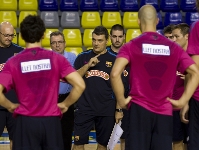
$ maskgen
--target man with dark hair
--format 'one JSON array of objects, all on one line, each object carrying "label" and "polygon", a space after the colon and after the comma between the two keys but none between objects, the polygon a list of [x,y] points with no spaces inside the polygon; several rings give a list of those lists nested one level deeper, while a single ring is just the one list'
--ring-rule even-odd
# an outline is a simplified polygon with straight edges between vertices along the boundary
[{"label": "man with dark hair", "polygon": [[164,36],[172,41],[176,40],[175,39],[175,38],[172,34],[173,27],[176,25],[171,25],[173,24],[166,26],[163,30],[163,34]]},{"label": "man with dark hair", "polygon": [[80,53],[77,57],[74,65],[83,78],[86,84],[86,88],[84,92],[81,96],[77,103],[75,111],[74,132],[74,145],[73,150],[84,150],[84,144],[88,144],[89,134],[91,129],[95,125],[96,134],[97,138],[96,138],[98,143],[97,150],[106,150],[107,146],[115,121],[115,109],[116,103],[112,89],[110,84],[110,80],[109,76],[116,57],[117,56],[106,49],[108,41],[109,36],[108,31],[105,27],[101,26],[97,26],[94,30],[92,34],[92,43],[93,49]]},{"label": "man with dark hair", "polygon": [[[63,150],[63,144],[60,119],[61,115],[68,110],[69,106],[76,102],[82,93],[85,87],[84,81],[79,74],[73,68],[67,60],[61,55],[52,51],[41,49],[41,41],[45,31],[45,27],[44,23],[40,17],[29,15],[21,22],[20,27],[21,36],[26,41],[26,49],[16,56],[8,60],[3,70],[0,74],[0,104],[11,112],[14,112],[14,116],[16,117],[16,127],[13,139],[13,150],[52,150]],[[58,104],[57,101],[58,97],[59,81],[60,79],[64,79],[73,86],[72,90],[66,99],[62,102]],[[20,104],[13,103],[6,98],[3,93],[8,91],[13,88],[15,90]]]},{"label": "man with dark hair", "polygon": [[[64,113],[61,119],[62,134],[64,146],[64,150],[71,150],[72,140],[72,135],[74,123],[74,105],[71,105],[66,113]],[[70,63],[73,67],[76,56],[74,53],[68,52],[65,51],[66,43],[65,38],[62,32],[58,31],[55,31],[50,34],[50,41],[51,49],[56,52],[59,53],[65,57]],[[59,92],[58,101],[59,103],[65,100],[65,99],[69,94],[72,87],[71,85],[67,83],[62,80],[60,80]]]},{"label": "man with dark hair", "polygon": [[[0,25],[0,72],[2,71],[6,61],[11,57],[15,55],[23,50],[23,48],[13,43],[12,44],[13,37],[14,39],[16,35],[14,32],[14,27],[8,22],[2,22]],[[4,127],[6,127],[8,131],[10,143],[10,147],[12,150],[12,143],[13,135],[15,124],[14,125],[15,121],[13,117],[12,118],[12,113],[11,113],[6,109],[0,106],[0,135],[1,135],[4,129]],[[16,103],[17,101],[17,97],[15,92],[13,91],[15,90],[12,90],[5,94],[5,96],[13,102]]]},{"label": "man with dark hair", "polygon": [[[173,150],[185,150],[187,149],[186,146],[188,134],[188,125],[182,122],[181,123],[180,114],[180,109],[174,109],[173,112],[173,142],[172,147],[173,145]],[[189,27],[190,26],[185,23],[181,23],[179,24],[174,26],[172,30],[172,35],[173,35],[175,39],[174,42],[175,42],[182,47],[185,52],[187,49],[188,43]],[[185,75],[178,70],[176,73],[176,80],[172,96],[173,99],[178,99],[182,96],[184,89],[184,77]]]},{"label": "man with dark hair", "polygon": [[[183,50],[180,46],[162,36],[156,32],[156,26],[158,22],[156,9],[151,5],[143,5],[138,12],[138,22],[142,35],[123,45],[119,52],[111,73],[111,83],[119,106],[123,108],[128,108],[129,114],[128,127],[128,132],[125,145],[125,150],[172,150],[172,125],[173,121],[172,114],[172,105],[176,108],[182,108],[189,100],[199,83],[199,71],[192,59]],[[171,98],[176,78],[176,70],[181,70],[182,73],[186,72],[189,75],[184,92],[178,101]],[[121,75],[126,65],[130,66],[130,88],[129,97],[125,98],[124,95],[124,87],[121,79]]]},{"label": "man with dark hair", "polygon": [[[120,48],[123,44],[125,40],[125,35],[124,28],[123,26],[119,24],[114,24],[116,25],[113,25],[110,31],[110,35],[111,45],[107,47],[107,50],[111,51],[113,54],[114,52],[117,56],[117,52],[118,54]],[[119,123],[120,119],[122,122],[121,126],[124,132],[123,133],[120,139],[120,144],[121,150],[124,150],[125,148],[125,139],[127,132],[127,110],[125,109],[121,109],[121,108],[117,103],[116,106],[116,110],[115,115],[116,123]],[[128,96],[129,89],[128,70],[129,69],[125,69],[122,76],[122,80],[125,88],[125,97]],[[121,111],[116,111],[119,110]]]}]

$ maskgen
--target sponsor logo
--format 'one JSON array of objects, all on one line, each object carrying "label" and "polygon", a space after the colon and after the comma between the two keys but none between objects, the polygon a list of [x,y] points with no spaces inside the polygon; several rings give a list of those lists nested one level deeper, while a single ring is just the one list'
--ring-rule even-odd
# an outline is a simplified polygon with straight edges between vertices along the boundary
[{"label": "sponsor logo", "polygon": [[100,77],[106,80],[109,80],[109,74],[108,74],[105,72],[97,70],[89,70],[91,71],[87,71],[85,75],[86,79],[87,78],[95,76]]},{"label": "sponsor logo", "polygon": [[124,70],[123,73],[126,78],[128,75],[128,71],[126,70]]},{"label": "sponsor logo", "polygon": [[0,71],[2,71],[4,67],[5,63],[1,63],[3,64],[0,64]]},{"label": "sponsor logo", "polygon": [[170,51],[169,46],[162,45],[158,45],[146,44],[142,44],[142,53],[146,54],[157,55],[162,55],[169,56],[170,55]]}]

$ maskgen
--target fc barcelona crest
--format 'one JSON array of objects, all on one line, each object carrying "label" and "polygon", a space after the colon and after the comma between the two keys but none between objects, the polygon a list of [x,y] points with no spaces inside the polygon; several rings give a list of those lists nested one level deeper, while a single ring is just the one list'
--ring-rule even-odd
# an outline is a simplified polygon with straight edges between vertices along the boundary
[{"label": "fc barcelona crest", "polygon": [[112,67],[112,62],[110,62],[106,61],[106,66],[108,67]]}]

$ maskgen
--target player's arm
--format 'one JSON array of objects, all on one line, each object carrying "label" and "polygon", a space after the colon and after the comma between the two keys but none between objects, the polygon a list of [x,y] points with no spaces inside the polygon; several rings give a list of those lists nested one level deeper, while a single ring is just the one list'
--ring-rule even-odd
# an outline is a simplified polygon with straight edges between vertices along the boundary
[{"label": "player's arm", "polygon": [[122,108],[126,108],[126,106],[129,102],[132,99],[129,97],[125,99],[124,94],[124,87],[121,77],[121,75],[126,65],[128,64],[128,60],[125,58],[117,58],[112,69],[110,78],[112,87],[115,95],[116,96],[117,104]]},{"label": "player's arm", "polygon": [[185,106],[188,102],[195,91],[199,84],[199,70],[197,65],[195,64],[193,64],[187,68],[186,71],[188,75],[187,74],[185,78],[186,82],[186,85],[183,93],[180,99],[177,101],[169,99],[172,104],[174,107],[175,108],[181,108]]},{"label": "player's arm", "polygon": [[0,84],[0,105],[7,109],[8,109],[9,112],[13,112],[18,106],[18,104],[15,104],[8,100],[5,96],[3,92],[4,90],[4,86]]},{"label": "player's arm", "polygon": [[67,111],[69,106],[70,106],[76,102],[79,98],[83,92],[85,88],[85,84],[82,78],[79,74],[78,72],[73,72],[69,74],[64,78],[66,79],[68,83],[72,85],[72,88],[69,95],[67,97],[63,102],[58,104],[59,108],[61,109],[63,113]]},{"label": "player's arm", "polygon": [[83,77],[84,76],[86,72],[90,67],[94,67],[98,62],[99,64],[98,56],[100,56],[100,54],[97,55],[89,60],[89,62],[79,69],[76,71]]}]

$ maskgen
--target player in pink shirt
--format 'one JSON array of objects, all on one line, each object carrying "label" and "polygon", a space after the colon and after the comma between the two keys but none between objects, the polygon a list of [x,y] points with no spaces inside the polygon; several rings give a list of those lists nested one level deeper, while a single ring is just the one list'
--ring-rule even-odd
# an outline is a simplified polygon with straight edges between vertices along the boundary
[{"label": "player in pink shirt", "polygon": [[[8,60],[0,76],[0,104],[11,112],[14,112],[14,116],[16,117],[16,128],[13,140],[13,150],[63,150],[63,143],[61,129],[60,118],[63,113],[67,111],[69,106],[76,102],[81,95],[85,87],[84,81],[81,77],[64,57],[61,55],[52,51],[44,50],[41,46],[41,41],[45,31],[45,25],[39,16],[33,16],[29,15],[24,19],[20,25],[20,30],[22,38],[26,41],[26,49],[22,52]],[[60,79],[64,79],[73,86],[73,87],[68,97],[61,103],[57,104],[59,85]],[[18,95],[19,104],[15,104],[6,99],[3,93],[9,91],[10,89],[14,89]]]},{"label": "player in pink shirt", "polygon": [[[151,5],[146,5],[141,7],[138,13],[138,21],[142,34],[138,37],[132,40],[121,47],[111,73],[111,82],[118,103],[122,108],[126,108],[128,104],[129,114],[129,118],[128,122],[129,126],[125,146],[126,144],[125,150],[172,150],[172,134],[173,130],[172,125],[173,120],[172,115],[172,104],[176,107],[183,107],[188,101],[192,95],[199,83],[199,71],[198,69],[192,60],[183,50],[180,46],[169,40],[156,32],[156,26],[158,22],[157,14],[155,8]],[[179,101],[173,100],[171,99],[176,77],[176,70],[180,70],[184,73],[185,71],[192,77],[187,81],[187,85],[184,92]],[[129,97],[125,98],[124,96],[124,90],[121,79],[121,73],[127,65],[130,67],[130,90]]]},{"label": "player in pink shirt", "polygon": [[[189,137],[188,150],[198,150],[199,148],[199,86],[194,93],[188,105],[188,102],[187,105],[183,108],[181,112],[182,116],[181,117],[183,122],[189,122]],[[188,42],[189,42],[187,50],[187,52],[191,57],[197,65],[199,68],[199,43],[198,38],[199,40],[199,21],[196,21],[191,25]],[[196,0],[196,4],[198,9],[199,9],[199,0]],[[187,112],[189,115],[187,120],[186,116]],[[188,112],[189,109],[189,114]]]}]

